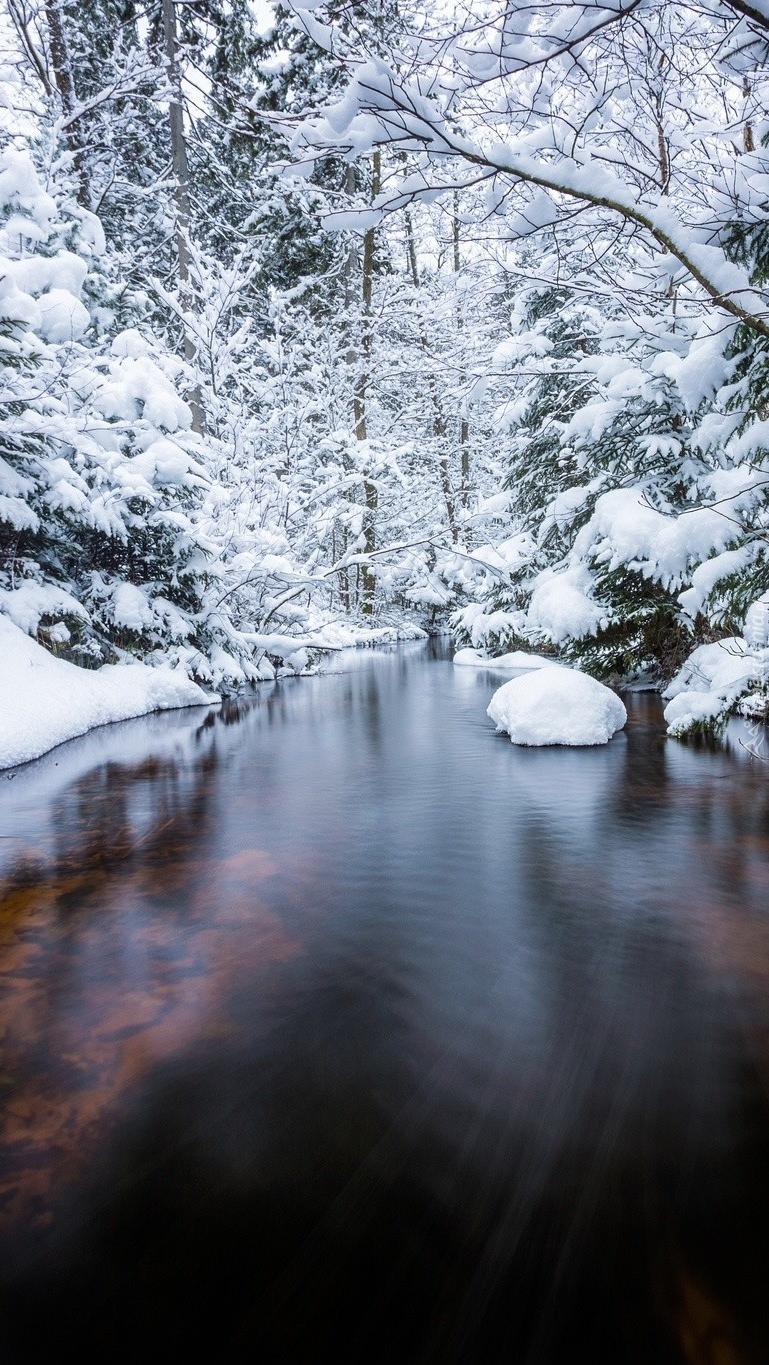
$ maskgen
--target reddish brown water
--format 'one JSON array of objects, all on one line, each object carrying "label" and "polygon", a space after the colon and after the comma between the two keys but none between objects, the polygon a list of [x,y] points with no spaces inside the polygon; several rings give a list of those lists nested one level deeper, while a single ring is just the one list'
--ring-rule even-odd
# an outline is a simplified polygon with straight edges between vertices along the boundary
[{"label": "reddish brown water", "polygon": [[743,752],[693,750],[665,740],[657,698],[631,697],[629,729],[601,750],[514,750],[483,715],[495,680],[451,665],[436,648],[408,647],[386,656],[356,656],[340,675],[286,683],[218,712],[184,712],[97,731],[0,781],[0,1360],[27,1363],[69,1350],[88,1361],[176,1359],[195,1352],[213,1360],[466,1362],[756,1362],[769,1360],[769,770]]}]

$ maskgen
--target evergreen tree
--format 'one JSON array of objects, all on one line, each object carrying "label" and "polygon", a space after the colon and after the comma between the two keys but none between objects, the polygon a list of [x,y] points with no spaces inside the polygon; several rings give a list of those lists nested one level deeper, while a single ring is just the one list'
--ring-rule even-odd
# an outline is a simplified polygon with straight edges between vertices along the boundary
[{"label": "evergreen tree", "polygon": [[142,657],[173,658],[201,677],[210,674],[213,651],[221,672],[248,676],[250,649],[239,637],[227,612],[212,611],[219,579],[218,552],[206,535],[202,520],[213,489],[200,440],[191,433],[191,411],[175,389],[180,366],[149,333],[130,328],[110,337],[95,328],[84,287],[91,265],[105,250],[97,219],[64,196],[61,206],[44,190],[28,153],[7,149],[0,164],[2,203],[2,332],[4,359],[0,525],[2,552],[1,607],[23,628],[68,651],[81,663],[128,654]]}]

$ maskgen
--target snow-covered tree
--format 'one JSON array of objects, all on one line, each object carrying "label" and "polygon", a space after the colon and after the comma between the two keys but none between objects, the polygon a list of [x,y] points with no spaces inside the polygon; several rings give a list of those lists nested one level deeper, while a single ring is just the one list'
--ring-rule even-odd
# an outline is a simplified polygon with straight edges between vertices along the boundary
[{"label": "snow-covered tree", "polygon": [[[82,663],[122,654],[173,659],[201,677],[210,674],[213,651],[219,672],[227,672],[223,651],[234,650],[230,672],[240,677],[251,650],[238,636],[227,613],[216,607],[220,551],[205,533],[206,508],[216,493],[207,451],[193,432],[190,408],[178,394],[179,364],[146,329],[109,330],[111,284],[102,259],[105,244],[97,218],[65,196],[61,204],[43,188],[28,152],[7,148],[0,164],[0,200],[2,207],[3,462],[1,607],[22,628],[68,650]],[[101,277],[99,307],[85,289],[90,270]]]},{"label": "snow-covered tree", "polygon": [[[323,6],[293,2],[307,29],[348,72],[344,95],[309,118],[291,121],[296,155],[305,159],[379,149],[389,168],[365,227],[425,200],[447,206],[461,194],[464,224],[510,243],[520,284],[511,335],[485,364],[488,384],[509,384],[500,404],[499,438],[508,444],[506,521],[475,579],[481,599],[457,617],[463,638],[500,647],[516,639],[560,647],[600,671],[626,673],[642,667],[665,676],[700,639],[738,628],[748,603],[767,588],[765,561],[764,356],[767,335],[765,281],[760,244],[765,235],[766,126],[763,121],[769,24],[759,6],[674,4],[490,3],[483,13],[432,11],[384,59],[362,35],[351,35]],[[531,301],[551,315],[546,322],[531,316]]]}]

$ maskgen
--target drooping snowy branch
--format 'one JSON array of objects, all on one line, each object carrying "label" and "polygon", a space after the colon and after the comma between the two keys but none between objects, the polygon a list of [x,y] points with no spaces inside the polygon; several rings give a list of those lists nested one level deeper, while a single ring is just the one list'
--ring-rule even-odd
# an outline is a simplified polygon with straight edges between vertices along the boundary
[{"label": "drooping snowy branch", "polygon": [[[651,251],[681,266],[717,308],[769,338],[769,310],[765,295],[726,251],[711,213],[692,214],[691,184],[701,173],[699,145],[731,137],[733,120],[719,127],[713,101],[705,94],[684,120],[674,118],[669,132],[677,153],[671,169],[663,128],[657,129],[656,144],[664,159],[661,189],[654,190],[655,166],[645,171],[636,156],[643,119],[639,71],[628,68],[636,46],[639,62],[660,6],[563,4],[555,6],[497,4],[489,21],[474,31],[459,30],[418,69],[402,72],[383,59],[361,52],[345,57],[350,79],[343,97],[323,111],[292,122],[292,146],[301,160],[332,154],[353,158],[385,145],[409,154],[417,167],[393,173],[371,210],[337,215],[336,225],[364,230],[380,217],[415,202],[447,197],[460,185],[485,188],[484,212],[506,216],[511,236],[553,226],[572,204],[582,205],[612,216],[645,234]],[[716,193],[728,177],[730,196],[740,195],[746,211],[760,198],[765,168],[761,154],[741,166],[714,164],[710,171]],[[703,61],[717,62],[727,34],[723,18],[714,18],[709,30],[704,16],[695,34]],[[623,105],[637,101],[636,148],[629,143]],[[625,34],[621,54],[599,39],[611,27]],[[533,199],[519,196],[528,188],[539,192]],[[632,19],[639,30],[626,37]],[[535,20],[548,24],[537,33]],[[295,5],[307,22],[305,6]]]}]

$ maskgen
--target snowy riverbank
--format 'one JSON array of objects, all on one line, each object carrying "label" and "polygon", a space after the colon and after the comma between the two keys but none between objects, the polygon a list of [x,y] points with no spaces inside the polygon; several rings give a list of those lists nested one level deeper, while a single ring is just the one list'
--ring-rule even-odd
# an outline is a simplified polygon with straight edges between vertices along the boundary
[{"label": "snowy riverbank", "polygon": [[[219,695],[203,689],[178,670],[170,667],[152,667],[139,663],[107,665],[96,670],[85,669],[56,657],[0,611],[0,770],[29,762],[62,743],[99,726],[164,710],[219,703]],[[426,631],[412,625],[357,628],[335,623],[305,636],[267,634],[250,637],[264,679],[300,673],[308,666],[308,650],[335,652],[364,647],[378,647],[427,638]],[[268,661],[268,654],[279,661],[277,667]]]},{"label": "snowy riverbank", "polygon": [[0,768],[9,768],[36,758],[63,742],[83,734],[94,727],[166,709],[206,705],[220,700],[171,668],[153,668],[140,664],[107,665],[97,670],[87,670],[57,658],[0,613]]}]

